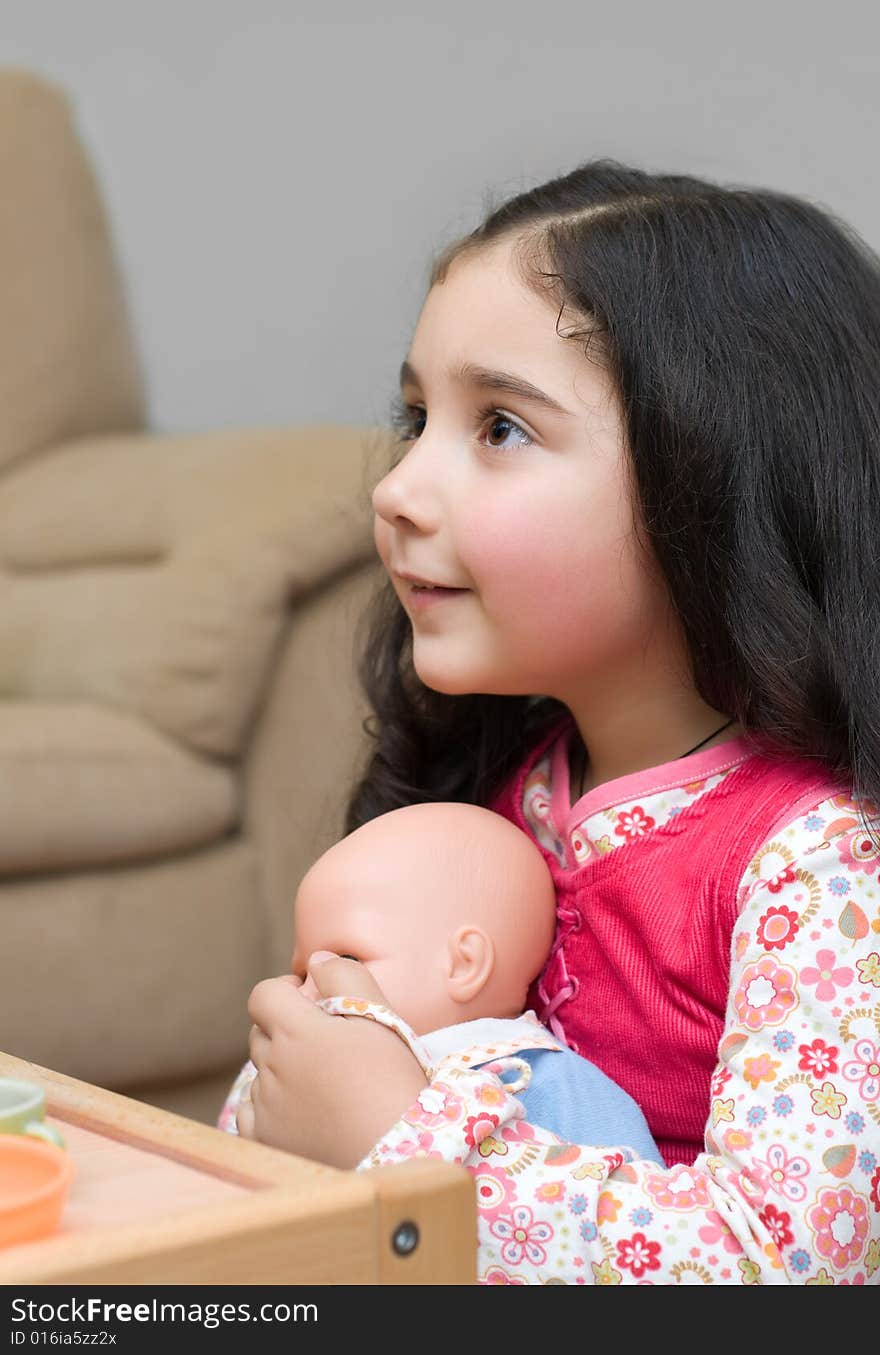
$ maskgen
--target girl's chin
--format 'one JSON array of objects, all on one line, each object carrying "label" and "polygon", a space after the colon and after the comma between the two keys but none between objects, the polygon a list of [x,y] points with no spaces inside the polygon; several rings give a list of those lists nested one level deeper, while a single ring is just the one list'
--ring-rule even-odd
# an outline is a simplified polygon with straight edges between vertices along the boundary
[{"label": "girl's chin", "polygon": [[418,677],[425,686],[441,694],[452,696],[461,696],[478,694],[495,695],[517,695],[523,693],[511,687],[509,680],[505,681],[500,674],[486,667],[478,669],[475,665],[463,665],[456,667],[450,664],[440,664],[423,657],[420,662],[416,645],[413,656],[413,666]]},{"label": "girl's chin", "polygon": [[420,662],[414,649],[413,664],[417,676],[425,686],[439,693],[447,695],[467,695],[479,690],[474,684],[475,674],[466,668],[458,668],[425,661]]},{"label": "girl's chin", "polygon": [[452,677],[446,674],[438,675],[431,672],[421,672],[416,666],[416,673],[424,686],[438,693],[451,696],[461,696],[474,694],[479,688],[461,677]]}]

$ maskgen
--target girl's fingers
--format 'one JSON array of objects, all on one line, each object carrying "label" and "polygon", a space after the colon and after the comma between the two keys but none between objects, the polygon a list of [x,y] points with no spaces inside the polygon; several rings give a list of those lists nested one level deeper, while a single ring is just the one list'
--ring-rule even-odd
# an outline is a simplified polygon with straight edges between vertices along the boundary
[{"label": "girl's fingers", "polygon": [[252,990],[247,1003],[247,1011],[255,1025],[270,1036],[279,1027],[288,1031],[301,1021],[324,1016],[300,994],[300,981],[290,974],[260,981]]},{"label": "girl's fingers", "polygon": [[236,1117],[236,1126],[240,1137],[248,1139],[255,1139],[255,1117],[254,1108],[250,1097],[243,1099],[239,1106]]},{"label": "girl's fingers", "polygon": [[308,972],[320,998],[337,997],[352,997],[386,1005],[386,999],[381,989],[366,966],[356,961],[333,955],[329,959],[318,957],[327,956],[328,952],[317,952],[310,957]]},{"label": "girl's fingers", "polygon": [[249,1053],[251,1061],[258,1070],[263,1066],[271,1041],[266,1034],[258,1025],[252,1025],[249,1035]]}]

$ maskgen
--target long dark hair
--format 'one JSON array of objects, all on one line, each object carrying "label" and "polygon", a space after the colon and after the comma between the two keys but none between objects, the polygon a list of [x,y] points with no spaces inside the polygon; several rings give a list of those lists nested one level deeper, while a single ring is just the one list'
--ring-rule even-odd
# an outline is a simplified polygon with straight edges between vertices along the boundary
[{"label": "long dark hair", "polygon": [[[849,777],[856,797],[880,802],[880,261],[855,231],[822,207],[778,191],[726,187],[685,175],[654,174],[602,158],[498,205],[475,231],[447,247],[434,262],[429,285],[441,282],[453,260],[509,237],[527,283],[560,305],[557,332],[606,365],[618,392],[631,458],[639,537],[659,562],[686,635],[695,690],[713,709],[726,712],[781,753],[816,758]],[[346,832],[388,809],[419,800],[446,799],[486,803],[544,726],[565,713],[559,702],[542,697],[448,696],[425,688],[412,668],[410,622],[389,584],[377,598],[359,672],[373,714],[365,725],[375,742],[366,770],[348,805]]]}]

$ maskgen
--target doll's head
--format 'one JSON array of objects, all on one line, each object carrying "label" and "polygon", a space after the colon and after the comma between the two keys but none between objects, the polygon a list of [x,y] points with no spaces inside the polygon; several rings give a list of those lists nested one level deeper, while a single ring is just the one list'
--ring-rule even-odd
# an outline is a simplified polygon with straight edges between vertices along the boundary
[{"label": "doll's head", "polygon": [[[528,986],[542,968],[555,932],[555,896],[551,874],[539,850],[520,829],[500,815],[475,805],[443,802],[410,805],[373,818],[325,852],[302,879],[295,900],[293,973],[305,977],[310,955],[324,949],[362,962],[380,985],[390,1005],[418,1034],[483,1016],[514,1017],[524,1010]],[[307,978],[303,992],[315,997],[314,984]]]}]

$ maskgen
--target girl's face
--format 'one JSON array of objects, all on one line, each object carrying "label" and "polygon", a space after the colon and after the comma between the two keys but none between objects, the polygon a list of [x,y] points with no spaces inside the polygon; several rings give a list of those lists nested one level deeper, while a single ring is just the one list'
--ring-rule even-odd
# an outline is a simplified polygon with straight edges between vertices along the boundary
[{"label": "girl's face", "polygon": [[[664,584],[636,547],[626,475],[628,460],[614,389],[602,370],[556,332],[558,307],[528,289],[516,273],[509,241],[458,261],[427,296],[401,376],[408,421],[405,455],[373,491],[377,551],[412,622],[414,666],[424,684],[444,693],[543,694],[571,703],[630,671],[645,646],[646,627],[666,609]],[[441,585],[432,592],[418,583]]]}]

